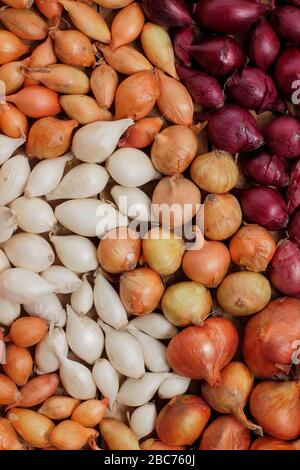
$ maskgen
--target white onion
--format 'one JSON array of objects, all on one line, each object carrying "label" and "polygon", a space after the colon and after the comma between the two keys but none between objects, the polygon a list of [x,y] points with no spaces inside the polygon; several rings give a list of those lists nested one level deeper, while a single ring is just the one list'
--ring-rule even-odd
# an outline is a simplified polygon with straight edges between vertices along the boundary
[{"label": "white onion", "polygon": [[94,291],[94,302],[96,310],[100,319],[112,327],[116,329],[120,329],[124,327],[128,324],[127,314],[118,294],[113,287],[105,278],[101,272],[98,272],[95,280]]},{"label": "white onion", "polygon": [[77,159],[87,162],[94,163],[100,163],[106,160],[114,151],[122,134],[135,122],[130,119],[124,119],[116,121],[110,121],[106,122],[102,121],[98,121],[84,126],[75,133],[72,144],[72,150]]},{"label": "white onion", "polygon": [[144,405],[152,399],[159,388],[162,382],[168,377],[168,373],[155,373],[147,372],[139,379],[128,378],[121,386],[117,398],[118,403],[128,406],[136,407]]},{"label": "white onion", "polygon": [[134,319],[129,322],[129,327],[133,325],[135,327],[154,338],[159,339],[170,339],[178,333],[178,329],[173,325],[169,322],[163,314],[155,313],[151,313],[149,314],[135,317]]},{"label": "white onion", "polygon": [[40,235],[27,233],[18,233],[12,237],[2,246],[5,252],[10,261],[15,267],[27,269],[38,273],[46,269],[54,262],[55,256],[50,244],[42,237]]},{"label": "white onion", "polygon": [[4,207],[0,207],[0,243],[3,243],[10,239],[13,233],[17,228],[17,224],[16,217],[15,213],[10,209],[8,207],[2,206]]},{"label": "white onion", "polygon": [[105,339],[105,347],[108,358],[114,368],[119,372],[127,377],[138,378],[142,376],[145,371],[143,353],[139,344],[135,338],[127,332],[125,331],[116,330],[105,324],[100,320],[98,320],[102,329],[104,330],[106,338]]},{"label": "white onion", "polygon": [[75,312],[81,315],[86,315],[90,311],[93,306],[93,290],[88,280],[86,275],[82,276],[82,280],[80,288],[72,293],[71,298],[71,306]]},{"label": "white onion", "polygon": [[83,163],[71,169],[64,177],[54,191],[46,196],[48,200],[65,199],[79,199],[92,197],[102,192],[108,183],[109,175],[106,169],[97,164],[89,163]]},{"label": "white onion", "polygon": [[4,297],[5,299],[15,303],[24,304],[33,302],[38,298],[54,291],[55,287],[36,273],[22,268],[11,268],[0,274],[0,296]]},{"label": "white onion", "polygon": [[53,349],[53,342],[55,342],[57,350],[63,355],[67,357],[69,348],[64,330],[61,328],[56,328],[49,331],[41,341],[36,345],[35,352],[35,364],[36,362],[35,372],[39,375],[41,375],[54,372],[58,370],[60,364],[56,354]]},{"label": "white onion", "polygon": [[40,162],[34,167],[28,179],[27,185],[25,189],[25,196],[29,198],[43,196],[49,193],[55,189],[59,183],[62,178],[67,161],[72,160],[73,156],[71,153],[69,153],[61,157],[52,159],[47,159]]},{"label": "white onion", "polygon": [[30,168],[27,157],[23,155],[16,155],[4,163],[0,170],[0,206],[4,206],[20,196],[24,191],[30,172]]},{"label": "white onion", "polygon": [[65,326],[66,322],[66,313],[58,297],[55,294],[51,293],[36,299],[33,303],[24,304],[24,309],[29,315],[39,317],[45,319],[49,323],[53,323],[56,327],[61,327]]},{"label": "white onion", "polygon": [[52,265],[40,274],[42,277],[55,286],[55,292],[62,294],[69,294],[74,292],[80,289],[82,285],[82,283],[78,276],[73,272],[67,268],[63,266],[56,265]]},{"label": "white onion", "polygon": [[174,373],[171,373],[168,378],[166,378],[159,388],[158,393],[159,397],[163,399],[170,399],[179,395],[185,394],[190,384],[191,379],[180,376]]},{"label": "white onion", "polygon": [[96,386],[93,380],[91,372],[87,367],[80,363],[75,361],[69,360],[61,354],[59,355],[60,367],[60,376],[63,386],[68,394],[74,398],[81,400],[86,400],[95,398],[96,393]]},{"label": "white onion", "polygon": [[142,349],[144,357],[145,364],[148,370],[152,372],[168,372],[170,369],[166,357],[166,346],[156,339],[140,331],[133,326],[127,328],[127,331],[135,337],[139,343]]},{"label": "white onion", "polygon": [[130,418],[130,427],[137,437],[140,439],[147,436],[153,432],[155,428],[157,416],[156,408],[154,403],[147,403],[139,407],[134,410]]},{"label": "white onion", "polygon": [[115,185],[111,190],[111,195],[113,198],[121,213],[129,217],[138,221],[151,221],[151,199],[141,189],[137,188],[132,188],[123,186]]},{"label": "white onion", "polygon": [[2,134],[0,134],[0,165],[1,165],[10,158],[17,148],[24,144],[25,140],[25,138],[12,138]]},{"label": "white onion", "polygon": [[152,180],[160,178],[161,175],[155,169],[150,158],[142,151],[134,148],[123,148],[116,151],[106,162],[106,168],[113,179],[120,185],[128,187],[136,187],[144,185]]},{"label": "white onion", "polygon": [[111,364],[107,359],[98,359],[94,365],[92,372],[94,380],[98,388],[103,396],[109,399],[109,405],[110,409],[112,409],[116,399],[119,389],[119,378],[118,374]]},{"label": "white onion", "polygon": [[5,326],[9,326],[19,317],[21,312],[21,308],[19,304],[11,302],[2,297],[0,297],[0,324],[4,325]]},{"label": "white onion", "polygon": [[96,248],[92,242],[88,239],[78,235],[69,235],[65,236],[51,236],[50,238],[55,247],[56,252],[58,257],[64,266],[76,273],[83,273],[94,270],[98,267],[98,262]]},{"label": "white onion", "polygon": [[0,274],[11,267],[11,265],[6,255],[2,249],[0,249]]},{"label": "white onion", "polygon": [[51,206],[45,201],[39,198],[32,198],[20,197],[11,203],[10,207],[16,215],[18,227],[27,232],[38,234],[53,231],[56,225],[56,220]]}]

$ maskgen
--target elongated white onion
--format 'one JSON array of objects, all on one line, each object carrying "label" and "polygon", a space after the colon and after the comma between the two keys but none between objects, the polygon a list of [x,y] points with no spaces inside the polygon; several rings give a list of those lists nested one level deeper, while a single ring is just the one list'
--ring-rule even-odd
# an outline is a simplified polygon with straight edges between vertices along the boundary
[{"label": "elongated white onion", "polygon": [[166,357],[166,346],[156,339],[140,331],[133,326],[127,328],[127,331],[135,337],[139,343],[142,349],[144,357],[146,367],[152,372],[168,372],[170,369]]},{"label": "elongated white onion", "polygon": [[55,286],[55,293],[68,294],[72,293],[76,291],[81,287],[82,283],[78,276],[73,272],[67,268],[63,266],[56,265],[52,265],[40,274],[42,277]]},{"label": "elongated white onion", "polygon": [[25,138],[12,138],[2,134],[0,134],[0,165],[1,165],[10,158],[17,148],[19,148],[25,142]]},{"label": "elongated white onion", "polygon": [[72,293],[71,298],[71,306],[75,312],[81,315],[86,315],[91,309],[93,305],[93,290],[85,274],[82,278],[82,282],[80,288]]},{"label": "elongated white onion", "polygon": [[180,395],[185,394],[192,380],[178,375],[174,373],[171,373],[160,386],[158,392],[159,397],[163,399],[170,399],[176,396]]},{"label": "elongated white onion", "polygon": [[11,267],[11,265],[6,255],[2,249],[0,249],[0,274]]},{"label": "elongated white onion", "polygon": [[49,331],[41,341],[37,345],[35,349],[35,364],[36,362],[35,372],[39,375],[55,372],[59,369],[60,364],[56,354],[53,349],[53,342],[55,342],[57,350],[64,356],[67,357],[69,348],[64,330],[61,328],[56,328]]},{"label": "elongated white onion", "polygon": [[66,236],[51,236],[50,238],[52,243],[54,244],[57,255],[64,266],[76,273],[83,273],[94,270],[98,267],[98,260],[95,245],[88,239],[78,235],[68,235]]},{"label": "elongated white onion", "polygon": [[59,358],[60,364],[60,375],[61,381],[67,393],[74,398],[81,400],[86,400],[93,399],[96,394],[96,386],[92,376],[91,371],[87,367],[80,363],[68,359],[61,354],[57,354]]},{"label": "elongated white onion", "polygon": [[136,407],[144,405],[152,399],[159,388],[162,382],[168,377],[168,373],[155,373],[147,372],[140,379],[136,379],[128,378],[121,386],[117,398],[118,403],[128,406]]},{"label": "elongated white onion", "polygon": [[30,172],[30,168],[27,157],[23,155],[16,155],[4,163],[0,170],[0,206],[4,206],[20,196],[24,191]]},{"label": "elongated white onion", "polygon": [[120,212],[132,219],[139,221],[151,221],[151,199],[141,189],[137,188],[133,188],[117,185],[115,185],[111,190],[111,195],[115,203],[118,207]]},{"label": "elongated white onion", "polygon": [[3,243],[10,239],[13,233],[17,228],[17,224],[16,217],[15,213],[10,209],[8,207],[2,206],[4,207],[0,207],[0,243]]},{"label": "elongated white onion", "polygon": [[109,399],[109,405],[110,409],[112,409],[116,399],[119,389],[119,378],[118,374],[111,364],[107,359],[98,359],[94,365],[92,372],[94,380],[102,395]]},{"label": "elongated white onion", "polygon": [[37,234],[49,232],[54,230],[57,221],[56,220],[51,206],[45,201],[39,198],[32,198],[20,197],[11,203],[10,207],[13,211],[15,213],[18,226],[24,231]]},{"label": "elongated white onion", "polygon": [[147,436],[153,432],[155,428],[157,416],[156,408],[154,403],[147,403],[139,407],[134,410],[130,418],[130,427],[137,437],[140,439]]},{"label": "elongated white onion", "polygon": [[19,304],[11,302],[2,297],[0,297],[0,324],[4,325],[5,326],[9,326],[19,317],[21,312],[21,308]]},{"label": "elongated white onion", "polygon": [[27,313],[32,316],[36,316],[44,319],[48,322],[53,324],[58,327],[63,327],[66,323],[66,313],[58,297],[55,294],[51,293],[36,299],[33,303],[24,304],[24,308]]},{"label": "elongated white onion", "polygon": [[141,331],[149,335],[154,338],[159,339],[170,339],[178,333],[178,329],[168,321],[164,315],[159,313],[151,313],[149,314],[135,317],[134,319],[130,321],[129,326],[133,326],[137,328]]},{"label": "elongated white onion", "polygon": [[24,304],[33,302],[38,298],[54,291],[55,287],[36,273],[22,268],[11,268],[0,274],[0,296],[4,297],[5,299],[15,303]]},{"label": "elongated white onion", "polygon": [[112,327],[116,329],[120,329],[125,327],[128,323],[127,314],[118,294],[113,287],[105,278],[101,272],[98,272],[95,280],[94,291],[94,302],[96,310],[100,319]]}]

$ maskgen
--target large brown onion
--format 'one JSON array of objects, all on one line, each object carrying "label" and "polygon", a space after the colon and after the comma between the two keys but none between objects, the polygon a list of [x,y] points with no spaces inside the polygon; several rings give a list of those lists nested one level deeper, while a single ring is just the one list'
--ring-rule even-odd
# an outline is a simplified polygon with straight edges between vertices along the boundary
[{"label": "large brown onion", "polygon": [[232,416],[221,416],[213,421],[204,432],[199,446],[199,450],[248,450],[251,442],[249,430],[235,418]]},{"label": "large brown onion", "polygon": [[210,239],[220,241],[228,239],[237,232],[242,222],[242,213],[240,205],[237,199],[233,195],[225,193],[226,194],[209,194],[204,201],[204,216],[205,236]]},{"label": "large brown onion", "polygon": [[197,157],[193,162],[191,166],[191,177],[193,180],[199,187],[207,192],[219,194],[229,192],[235,185],[238,178],[238,167],[232,155],[226,152],[217,150]]}]

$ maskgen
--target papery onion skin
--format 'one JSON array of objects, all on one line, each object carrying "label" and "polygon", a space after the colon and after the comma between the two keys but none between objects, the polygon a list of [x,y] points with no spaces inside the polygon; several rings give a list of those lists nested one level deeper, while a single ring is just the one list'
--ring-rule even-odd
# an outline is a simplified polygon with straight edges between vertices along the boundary
[{"label": "papery onion skin", "polygon": [[8,8],[0,11],[0,18],[8,30],[9,30],[18,36],[19,38],[31,41],[45,39],[48,33],[48,25],[44,19],[31,9],[22,9]]},{"label": "papery onion skin", "polygon": [[49,116],[53,116],[61,112],[62,110],[58,100],[58,94],[54,91],[44,87],[40,86],[31,86],[22,89],[21,91],[14,95],[7,96],[6,98],[8,102],[13,102],[18,108],[22,112],[28,117],[37,118],[37,119]]},{"label": "papery onion skin", "polygon": [[147,440],[143,442],[140,446],[141,450],[158,450],[156,451],[163,450],[184,450],[185,448],[181,446],[169,446],[161,441],[153,439],[147,439]]},{"label": "papery onion skin", "polygon": [[223,194],[211,194],[207,196],[204,202],[204,220],[205,236],[211,240],[218,241],[226,240],[236,233],[242,222],[242,213],[240,205],[237,199],[232,195],[228,193]]},{"label": "papery onion skin", "polygon": [[65,396],[52,396],[45,401],[39,409],[39,413],[44,415],[50,419],[55,420],[61,420],[66,419],[70,417],[75,408],[80,404],[80,401],[74,398]]},{"label": "papery onion skin", "polygon": [[199,447],[199,450],[239,450],[248,450],[251,442],[249,430],[235,418],[232,416],[221,416],[213,421],[206,429],[203,434]]},{"label": "papery onion skin", "polygon": [[280,157],[287,158],[296,158],[300,156],[300,120],[291,116],[283,116],[273,120],[264,128],[263,132],[266,143],[270,150]]},{"label": "papery onion skin", "polygon": [[299,311],[300,305],[300,300],[293,298],[280,298],[271,301],[267,307],[251,319],[246,326],[243,347],[243,353],[245,361],[248,366],[255,375],[260,378],[271,378],[290,367],[295,349],[295,342],[300,338],[300,315]]},{"label": "papery onion skin", "polygon": [[300,52],[298,47],[292,46],[287,46],[280,54],[276,63],[275,68],[274,77],[278,87],[284,96],[286,98],[290,101],[293,101],[293,95],[295,91],[295,88],[293,88],[293,83],[299,79],[300,73]]},{"label": "papery onion skin", "polygon": [[295,243],[299,246],[300,244],[300,212],[299,210],[295,212],[290,220],[288,227],[288,234],[291,241]]},{"label": "papery onion skin", "polygon": [[28,131],[28,121],[25,115],[11,103],[8,103],[0,105],[0,126],[2,133],[12,138],[19,138],[27,135]]},{"label": "papery onion skin", "polygon": [[263,150],[253,155],[245,155],[242,163],[242,167],[246,175],[258,183],[267,186],[284,187],[289,184],[289,178],[285,161],[276,155],[264,150]]},{"label": "papery onion skin", "polygon": [[103,63],[96,67],[93,71],[91,75],[90,80],[91,89],[100,108],[106,109],[110,108],[114,100],[115,95],[117,88],[119,80],[118,75],[115,70],[106,63]]},{"label": "papery onion skin", "polygon": [[213,151],[195,158],[191,166],[191,178],[200,188],[210,193],[225,193],[230,191],[236,184],[238,177],[238,167],[231,154],[223,151]]},{"label": "papery onion skin", "polygon": [[120,147],[132,147],[140,149],[144,148],[152,144],[156,135],[161,131],[163,124],[163,119],[159,117],[155,117],[151,118],[144,118],[136,122],[136,123],[129,127],[124,137],[121,138],[118,145]]},{"label": "papery onion skin", "polygon": [[278,37],[271,25],[263,18],[260,18],[250,29],[247,42],[248,42],[248,55],[250,59],[256,66],[262,70],[267,71],[275,61],[279,54],[280,50],[280,42]]},{"label": "papery onion skin", "polygon": [[300,385],[298,381],[296,382],[289,381],[285,382],[272,382],[260,382],[254,389],[250,398],[250,410],[252,415],[261,426],[266,433],[278,439],[289,440],[297,438],[300,432],[300,405],[299,394]]},{"label": "papery onion skin", "polygon": [[35,411],[28,409],[14,408],[8,411],[7,417],[10,421],[12,425],[17,432],[24,440],[27,443],[31,446],[38,448],[44,448],[49,446],[49,436],[51,432],[55,426],[53,422],[46,417],[42,415]]},{"label": "papery onion skin", "polygon": [[57,17],[60,17],[63,11],[63,7],[58,1],[54,0],[35,0],[35,3],[37,7],[44,16],[51,20]]},{"label": "papery onion skin", "polygon": [[70,420],[66,420],[60,422],[52,431],[49,437],[50,443],[54,445],[57,449],[64,450],[79,450],[87,444],[92,444],[93,440],[97,437],[99,433],[96,430],[83,427],[82,425],[74,421]]},{"label": "papery onion skin", "polygon": [[142,6],[145,13],[148,18],[155,23],[165,26],[188,26],[193,24],[193,20],[190,15],[187,8],[182,0],[142,0]]},{"label": "papery onion skin", "polygon": [[9,405],[6,409],[9,409],[14,406],[17,406],[25,408],[29,408],[37,405],[41,403],[54,394],[57,388],[60,381],[59,376],[54,373],[50,373],[35,377],[30,380],[21,388],[20,393],[21,394],[20,399],[16,401],[13,405]]},{"label": "papery onion skin", "polygon": [[0,450],[25,450],[26,448],[19,440],[18,436],[11,424],[9,420],[1,417],[0,420]]},{"label": "papery onion skin", "polygon": [[271,263],[271,280],[275,288],[287,295],[298,297],[300,294],[300,250],[298,246],[289,240],[286,240],[279,244]]},{"label": "papery onion skin", "polygon": [[20,57],[25,54],[29,51],[29,46],[25,45],[16,35],[10,32],[5,30],[0,30],[0,64],[4,64],[16,60]]},{"label": "papery onion skin", "polygon": [[120,281],[120,298],[127,312],[136,315],[141,315],[152,312],[158,305],[164,291],[164,285],[159,275],[154,271],[148,268],[139,268],[122,274]]},{"label": "papery onion skin", "polygon": [[209,407],[205,401],[199,397],[191,395],[182,395],[172,399],[160,412],[157,419],[156,430],[158,436],[165,444],[178,446],[191,445],[197,440],[202,433],[210,417],[211,412]]},{"label": "papery onion skin", "polygon": [[125,75],[129,75],[130,76],[137,73],[145,71],[149,71],[153,72],[153,66],[145,56],[135,48],[130,45],[124,45],[114,49],[110,46],[97,43],[97,47],[101,52],[103,54],[106,61],[115,71]]},{"label": "papery onion skin", "polygon": [[9,404],[15,403],[20,400],[20,394],[18,390],[16,385],[10,378],[3,374],[0,374],[0,405],[11,405]]},{"label": "papery onion skin", "polygon": [[112,41],[110,45],[113,49],[125,44],[130,43],[137,39],[141,32],[144,24],[145,19],[142,8],[138,3],[134,2],[127,6],[119,12],[117,14],[114,18],[111,29]]},{"label": "papery onion skin", "polygon": [[230,321],[224,318],[217,317],[206,320],[199,326],[191,326],[183,330],[179,333],[170,341],[167,351],[167,359],[171,367],[177,374],[194,379],[204,379],[213,386],[219,386],[221,381],[220,372],[232,359],[236,351],[238,343],[238,334],[236,329]]},{"label": "papery onion skin", "polygon": [[194,27],[186,27],[178,30],[174,36],[173,45],[175,53],[178,59],[186,66],[191,66],[191,59],[190,54],[188,51],[188,47],[191,46],[196,38],[196,35]]},{"label": "papery onion skin", "polygon": [[137,438],[131,429],[122,422],[115,419],[105,418],[100,421],[99,427],[101,435],[110,450],[140,450],[139,444]]},{"label": "papery onion skin", "polygon": [[251,271],[258,272],[266,271],[268,265],[275,253],[276,249],[276,245],[275,241],[269,232],[261,226],[253,224],[247,224],[238,231],[230,241],[229,247],[231,259],[234,263]]},{"label": "papery onion skin", "polygon": [[15,61],[4,64],[0,67],[0,78],[5,84],[5,89],[6,95],[16,92],[24,83],[25,78],[21,67],[28,65],[31,61],[30,57],[20,61]]},{"label": "papery onion skin", "polygon": [[80,31],[74,30],[68,30],[62,31],[53,29],[50,33],[51,38],[54,40],[55,50],[55,54],[60,61],[65,64],[77,67],[92,67],[96,61],[91,43],[88,37]]},{"label": "papery onion skin", "polygon": [[104,416],[108,405],[108,398],[105,398],[101,400],[88,400],[82,403],[76,407],[72,414],[71,419],[79,423],[83,426],[91,428],[99,424],[99,423]]},{"label": "papery onion skin", "polygon": [[299,183],[300,177],[300,164],[298,160],[297,162],[292,169],[290,177],[290,183],[287,192],[288,210],[289,214],[292,214],[300,205],[300,187]]},{"label": "papery onion skin", "polygon": [[274,10],[271,15],[271,22],[275,30],[282,39],[287,42],[292,44],[299,45],[300,43],[299,23],[300,21],[300,9],[289,5],[284,5]]},{"label": "papery onion skin", "polygon": [[79,124],[84,125],[92,123],[98,121],[109,121],[113,120],[112,114],[106,109],[101,109],[98,105],[95,99],[89,96],[85,95],[61,95],[59,98],[59,102],[61,106],[70,119],[76,120]]},{"label": "papery onion skin", "polygon": [[284,451],[284,450],[288,451],[299,450],[300,448],[300,441],[288,442],[280,440],[278,440],[274,438],[266,436],[267,437],[259,438],[253,442],[251,447],[250,450],[258,451],[262,450],[263,451],[275,450],[280,451]]},{"label": "papery onion skin", "polygon": [[48,331],[48,327],[46,321],[40,318],[34,317],[23,317],[18,319],[12,324],[10,329],[9,336],[10,340],[18,346],[26,348],[34,345],[41,341]]},{"label": "papery onion skin", "polygon": [[25,348],[19,347],[12,343],[9,343],[6,348],[6,362],[2,366],[4,372],[8,376],[13,380],[16,385],[20,386],[24,386],[27,382],[32,372],[33,364],[32,358],[30,352]]}]

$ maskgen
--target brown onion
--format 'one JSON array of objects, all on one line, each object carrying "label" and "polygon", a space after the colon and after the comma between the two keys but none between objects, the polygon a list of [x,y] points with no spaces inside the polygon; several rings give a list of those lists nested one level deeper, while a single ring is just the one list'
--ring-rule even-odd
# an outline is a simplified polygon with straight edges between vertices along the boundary
[{"label": "brown onion", "polygon": [[83,426],[91,428],[99,424],[106,412],[107,407],[109,401],[107,397],[102,400],[88,400],[82,403],[78,406],[76,408],[73,412],[71,418],[72,420],[77,422]]},{"label": "brown onion", "polygon": [[25,450],[25,447],[20,442],[17,434],[8,419],[0,417],[0,450]]},{"label": "brown onion", "polygon": [[59,97],[59,102],[61,106],[70,119],[75,119],[79,124],[83,125],[98,121],[109,121],[113,119],[112,114],[106,109],[101,109],[98,105],[95,99],[89,96],[85,95],[63,95]]},{"label": "brown onion", "polygon": [[162,309],[164,314],[170,322],[174,325],[182,327],[187,326],[192,324],[197,325],[201,325],[204,320],[209,316],[212,308],[212,298],[209,290],[199,283],[186,281],[174,284],[166,289],[162,299]]},{"label": "brown onion", "polygon": [[35,41],[36,40],[41,40],[46,38],[48,33],[48,25],[44,19],[31,9],[23,9],[7,8],[0,11],[0,19],[8,30],[15,34],[22,39]]},{"label": "brown onion", "polygon": [[33,364],[31,355],[27,349],[22,347],[17,346],[13,343],[9,343],[6,348],[6,362],[2,366],[3,370],[7,376],[11,378],[16,385],[20,386],[24,386],[27,382],[32,372]]},{"label": "brown onion", "polygon": [[21,399],[20,398],[20,393],[18,390],[16,385],[10,378],[3,374],[0,374],[0,405],[9,405],[16,402]]},{"label": "brown onion", "polygon": [[9,340],[16,344],[16,345],[20,347],[27,348],[32,346],[36,344],[42,340],[48,331],[48,327],[47,322],[43,319],[35,317],[23,317],[14,321],[14,322],[11,326],[9,334]]},{"label": "brown onion", "polygon": [[224,311],[233,315],[240,316],[251,315],[260,311],[268,304],[271,298],[271,287],[267,278],[262,275],[263,274],[247,271],[242,271],[230,274],[223,280],[217,291],[217,299],[219,304]]},{"label": "brown onion", "polygon": [[100,242],[97,251],[97,256],[100,264],[108,273],[118,274],[135,269],[139,259],[141,251],[141,241],[138,233],[134,230],[124,227],[119,227],[107,232]]},{"label": "brown onion", "polygon": [[[29,57],[30,63],[30,68],[41,67],[47,67],[56,63],[57,61],[56,54],[55,56],[53,41],[49,35],[46,40],[42,43],[37,46],[33,51],[30,58]],[[39,82],[28,77],[25,77],[25,86],[29,86],[38,84]],[[49,4],[51,3],[55,5],[57,3],[53,0],[49,0]]]},{"label": "brown onion", "polygon": [[175,175],[171,177],[165,177],[158,183],[153,193],[152,200],[152,212],[156,219],[158,219],[162,225],[170,228],[179,227],[187,223],[196,215],[200,208],[201,200],[201,194],[196,185],[186,178],[181,175]]},{"label": "brown onion", "polygon": [[115,419],[105,418],[100,421],[99,427],[101,435],[110,450],[140,450],[139,444],[137,438],[131,429],[122,422]]},{"label": "brown onion", "polygon": [[251,442],[249,430],[233,416],[221,416],[213,421],[204,432],[199,446],[199,450],[213,450],[211,451],[220,450],[248,450]]},{"label": "brown onion", "polygon": [[54,394],[57,388],[60,381],[58,374],[51,373],[35,377],[30,380],[24,385],[20,391],[21,395],[19,400],[14,403],[14,405],[10,405],[5,409],[9,409],[15,406],[19,406],[25,408],[29,408],[37,405],[41,403]]},{"label": "brown onion", "polygon": [[204,201],[204,218],[205,236],[211,240],[223,241],[229,238],[237,232],[242,222],[242,213],[240,205],[237,199],[232,194],[227,193],[223,194],[209,194]]},{"label": "brown onion", "polygon": [[0,79],[5,83],[5,87],[6,95],[8,95],[15,92],[23,85],[25,77],[21,68],[30,64],[31,58],[27,58],[22,61],[17,61],[11,62],[4,64],[0,67]]},{"label": "brown onion", "polygon": [[86,428],[80,424],[74,421],[66,420],[59,423],[51,432],[49,439],[50,443],[58,449],[63,450],[79,450],[87,444],[93,445],[96,438],[99,434],[95,429]]},{"label": "brown onion", "polygon": [[140,268],[122,274],[120,281],[120,298],[127,312],[136,315],[141,315],[153,312],[158,305],[164,291],[164,285],[160,277],[156,272],[149,268]]},{"label": "brown onion", "polygon": [[0,65],[5,64],[18,59],[20,57],[25,54],[29,51],[29,46],[24,44],[16,35],[8,31],[1,29],[0,32]]},{"label": "brown onion", "polygon": [[229,192],[235,185],[238,178],[238,167],[232,155],[226,152],[216,150],[206,154],[198,156],[193,162],[191,166],[191,178],[200,188],[210,193],[217,193],[217,194]]},{"label": "brown onion", "polygon": [[169,446],[161,441],[154,439],[147,439],[147,440],[143,442],[140,446],[141,450],[184,450],[184,447],[180,446]]},{"label": "brown onion", "polygon": [[58,99],[58,94],[54,91],[42,86],[36,85],[24,88],[17,93],[6,97],[6,100],[15,104],[19,110],[27,116],[38,119],[43,117],[54,116],[62,111]]},{"label": "brown onion", "polygon": [[262,272],[266,270],[269,263],[275,254],[276,248],[276,244],[274,239],[266,229],[258,225],[250,224],[241,228],[230,241],[229,248],[232,261],[236,264],[254,272]]},{"label": "brown onion", "polygon": [[244,339],[243,350],[244,359],[248,366],[257,377],[264,378],[271,378],[282,371],[289,372],[293,358],[293,353],[297,354],[296,346],[300,336],[300,300],[293,298],[280,298],[270,302],[267,307],[249,321],[246,327]]},{"label": "brown onion", "polygon": [[33,410],[18,408],[14,408],[8,411],[7,417],[18,434],[23,438],[25,442],[34,447],[39,448],[43,448],[49,446],[49,436],[54,427],[54,423],[46,417]]},{"label": "brown onion", "polygon": [[49,19],[52,20],[56,18],[61,16],[63,9],[62,5],[56,0],[35,0],[35,3],[40,12]]},{"label": "brown onion", "polygon": [[91,75],[90,80],[91,89],[100,108],[106,109],[110,108],[114,100],[119,80],[118,76],[115,70],[110,66],[105,63],[103,63],[96,67],[93,71]]},{"label": "brown onion", "polygon": [[219,386],[221,382],[221,377],[220,372],[232,359],[236,351],[238,343],[238,334],[236,329],[232,322],[224,318],[216,317],[204,321],[201,325],[186,328],[176,335],[170,342],[167,349],[167,359],[171,368],[180,375],[194,379],[205,379],[211,386]]},{"label": "brown onion", "polygon": [[270,381],[259,383],[254,389],[250,398],[250,411],[253,416],[266,433],[278,439],[289,440],[299,437],[300,431],[300,383],[291,381],[283,382],[277,382]]},{"label": "brown onion", "polygon": [[143,257],[146,263],[156,272],[161,275],[170,275],[176,272],[180,268],[183,254],[184,252],[184,243],[182,239],[173,232],[159,227],[156,227],[147,232],[143,239],[142,243]]},{"label": "brown onion", "polygon": [[163,125],[163,119],[160,117],[150,117],[141,119],[131,126],[128,129],[124,137],[121,138],[118,145],[120,147],[132,147],[141,149],[146,147],[152,144],[155,137],[160,131]]},{"label": "brown onion", "polygon": [[125,44],[131,43],[136,40],[139,36],[142,30],[145,21],[145,17],[142,9],[140,3],[134,2],[119,11],[114,18],[112,24],[111,29],[112,41],[110,47],[114,49]]},{"label": "brown onion", "polygon": [[14,8],[31,8],[34,2],[34,0],[5,0],[4,3]]},{"label": "brown onion", "polygon": [[191,129],[182,125],[175,125],[167,128],[155,136],[151,151],[151,158],[154,165],[158,171],[166,175],[173,175],[183,173],[188,167],[196,156],[197,148],[197,137]]},{"label": "brown onion", "polygon": [[95,58],[92,46],[89,38],[81,32],[76,30],[67,30],[63,31],[59,30],[52,30],[49,35],[54,39],[55,47],[55,54],[62,63],[78,67],[91,67],[95,62]]},{"label": "brown onion", "polygon": [[206,402],[201,398],[193,395],[182,395],[172,399],[159,413],[156,424],[156,431],[158,436],[165,444],[178,446],[191,445],[197,440],[202,433],[210,417],[211,413],[210,409]]},{"label": "brown onion", "polygon": [[124,45],[114,49],[110,46],[99,43],[96,43],[97,47],[103,55],[105,60],[115,71],[125,75],[131,75],[140,72],[147,71],[151,71],[153,74],[153,66],[144,55],[135,48],[129,45]]},{"label": "brown onion", "polygon": [[39,409],[38,412],[53,420],[63,420],[69,418],[75,409],[80,403],[80,401],[74,398],[65,396],[52,396],[45,401]]},{"label": "brown onion", "polygon": [[259,438],[253,442],[250,450],[254,450],[256,451],[263,450],[261,451],[270,450],[275,450],[279,451],[286,450],[286,451],[299,450],[300,448],[300,440],[292,442],[288,442],[280,440],[275,439],[271,437],[261,437],[263,438]]},{"label": "brown onion", "polygon": [[18,138],[26,136],[28,131],[28,122],[26,116],[18,109],[14,105],[10,103],[6,103],[4,104],[0,104],[0,128],[3,134],[13,138]]},{"label": "brown onion", "polygon": [[231,414],[240,422],[250,430],[262,435],[262,429],[258,426],[249,421],[245,415],[244,410],[254,385],[254,377],[246,365],[240,362],[230,362],[221,372],[221,383],[219,387],[213,387],[206,383],[202,385],[202,393],[205,399],[212,408],[216,411],[223,414]]}]

